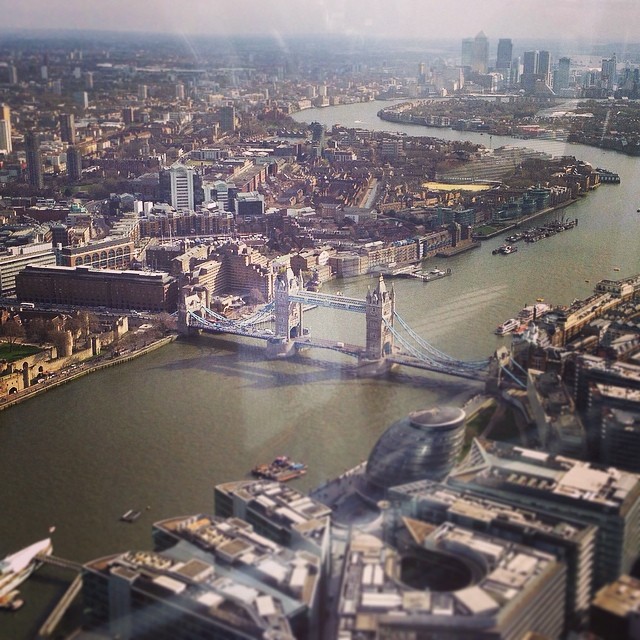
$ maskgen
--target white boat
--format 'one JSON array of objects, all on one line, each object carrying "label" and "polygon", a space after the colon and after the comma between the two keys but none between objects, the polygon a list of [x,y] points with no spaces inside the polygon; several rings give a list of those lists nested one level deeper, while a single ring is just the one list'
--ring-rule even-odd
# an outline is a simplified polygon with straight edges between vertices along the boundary
[{"label": "white boat", "polygon": [[53,549],[51,538],[46,538],[4,558],[0,563],[0,608],[15,610],[24,604],[18,597],[17,587],[24,582],[41,563],[36,559],[38,555],[51,555]]},{"label": "white boat", "polygon": [[436,276],[445,276],[446,274],[446,272],[442,270],[441,270],[436,267],[430,271],[429,270],[429,275]]},{"label": "white boat", "polygon": [[542,302],[538,302],[534,304],[525,306],[518,314],[518,319],[523,323],[527,323],[535,319],[539,319],[544,314],[551,309],[551,305]]},{"label": "white boat", "polygon": [[501,324],[496,328],[495,333],[499,335],[503,335],[509,333],[513,331],[521,325],[520,321],[515,318],[510,318]]}]

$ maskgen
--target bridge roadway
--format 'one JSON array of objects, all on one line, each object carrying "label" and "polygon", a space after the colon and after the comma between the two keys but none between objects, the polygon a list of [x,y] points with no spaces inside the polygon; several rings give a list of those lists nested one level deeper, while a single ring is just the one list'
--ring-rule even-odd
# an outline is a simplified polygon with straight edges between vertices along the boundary
[{"label": "bridge roadway", "polygon": [[442,374],[465,378],[478,381],[486,380],[487,376],[487,372],[483,370],[475,371],[468,371],[462,368],[456,367],[452,365],[449,367],[439,363],[433,363],[419,359],[413,356],[398,354],[385,356],[385,360],[389,362]]},{"label": "bridge roadway", "polygon": [[78,572],[82,570],[82,565],[74,561],[66,559],[56,556],[48,554],[39,554],[34,558],[39,562],[47,564],[61,568],[72,570]]},{"label": "bridge roadway", "polygon": [[309,336],[301,336],[293,340],[297,347],[311,347],[322,348],[337,351],[344,354],[356,357],[360,356],[365,353],[365,348],[361,346],[349,344],[339,341],[317,338]]}]

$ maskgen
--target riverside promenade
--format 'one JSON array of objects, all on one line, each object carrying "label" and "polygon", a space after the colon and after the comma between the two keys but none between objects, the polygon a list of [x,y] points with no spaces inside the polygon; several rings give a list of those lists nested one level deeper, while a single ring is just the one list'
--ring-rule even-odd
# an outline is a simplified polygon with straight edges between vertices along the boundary
[{"label": "riverside promenade", "polygon": [[173,334],[155,341],[141,348],[130,351],[122,356],[108,357],[100,355],[88,361],[77,363],[74,368],[60,374],[54,379],[49,379],[12,394],[0,398],[0,411],[6,409],[29,399],[35,396],[94,372],[124,363],[156,350],[176,340],[177,336]]}]

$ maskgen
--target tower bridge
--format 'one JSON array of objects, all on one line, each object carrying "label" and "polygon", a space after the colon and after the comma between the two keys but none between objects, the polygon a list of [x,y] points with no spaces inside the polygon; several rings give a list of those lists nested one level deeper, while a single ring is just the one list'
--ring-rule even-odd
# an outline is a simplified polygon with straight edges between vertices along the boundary
[{"label": "tower bridge", "polygon": [[[490,360],[468,362],[459,360],[437,349],[413,331],[395,310],[395,291],[387,289],[382,275],[364,299],[306,291],[301,286],[301,279],[289,268],[277,275],[273,301],[251,317],[231,320],[208,309],[198,294],[185,296],[178,313],[178,326],[182,333],[200,332],[225,333],[245,336],[265,341],[267,357],[285,357],[294,353],[297,349],[310,347],[330,349],[358,358],[359,363],[382,370],[392,364],[402,365],[454,376],[478,380],[487,380]],[[310,335],[304,326],[304,308],[310,305],[325,307],[341,311],[364,314],[366,319],[365,346],[346,344],[342,341],[316,338]]]}]

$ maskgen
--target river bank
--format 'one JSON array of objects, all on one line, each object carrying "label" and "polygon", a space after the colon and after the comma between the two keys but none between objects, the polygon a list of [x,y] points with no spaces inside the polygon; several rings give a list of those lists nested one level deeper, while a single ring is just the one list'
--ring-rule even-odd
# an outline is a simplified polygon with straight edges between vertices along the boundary
[{"label": "river bank", "polygon": [[524,224],[550,213],[563,209],[579,201],[579,199],[569,199],[571,200],[559,204],[552,207],[548,207],[525,217],[520,218],[516,221],[497,230],[486,234],[474,234],[472,238],[479,240],[487,240],[498,236],[506,232],[519,228]]},{"label": "river bank", "polygon": [[131,351],[124,355],[108,359],[101,360],[105,356],[98,356],[89,363],[83,362],[77,364],[74,369],[54,379],[43,380],[23,390],[0,399],[0,411],[4,410],[50,390],[83,377],[88,374],[104,369],[125,363],[154,351],[172,342],[177,339],[177,335],[172,335],[157,340],[142,348]]}]

